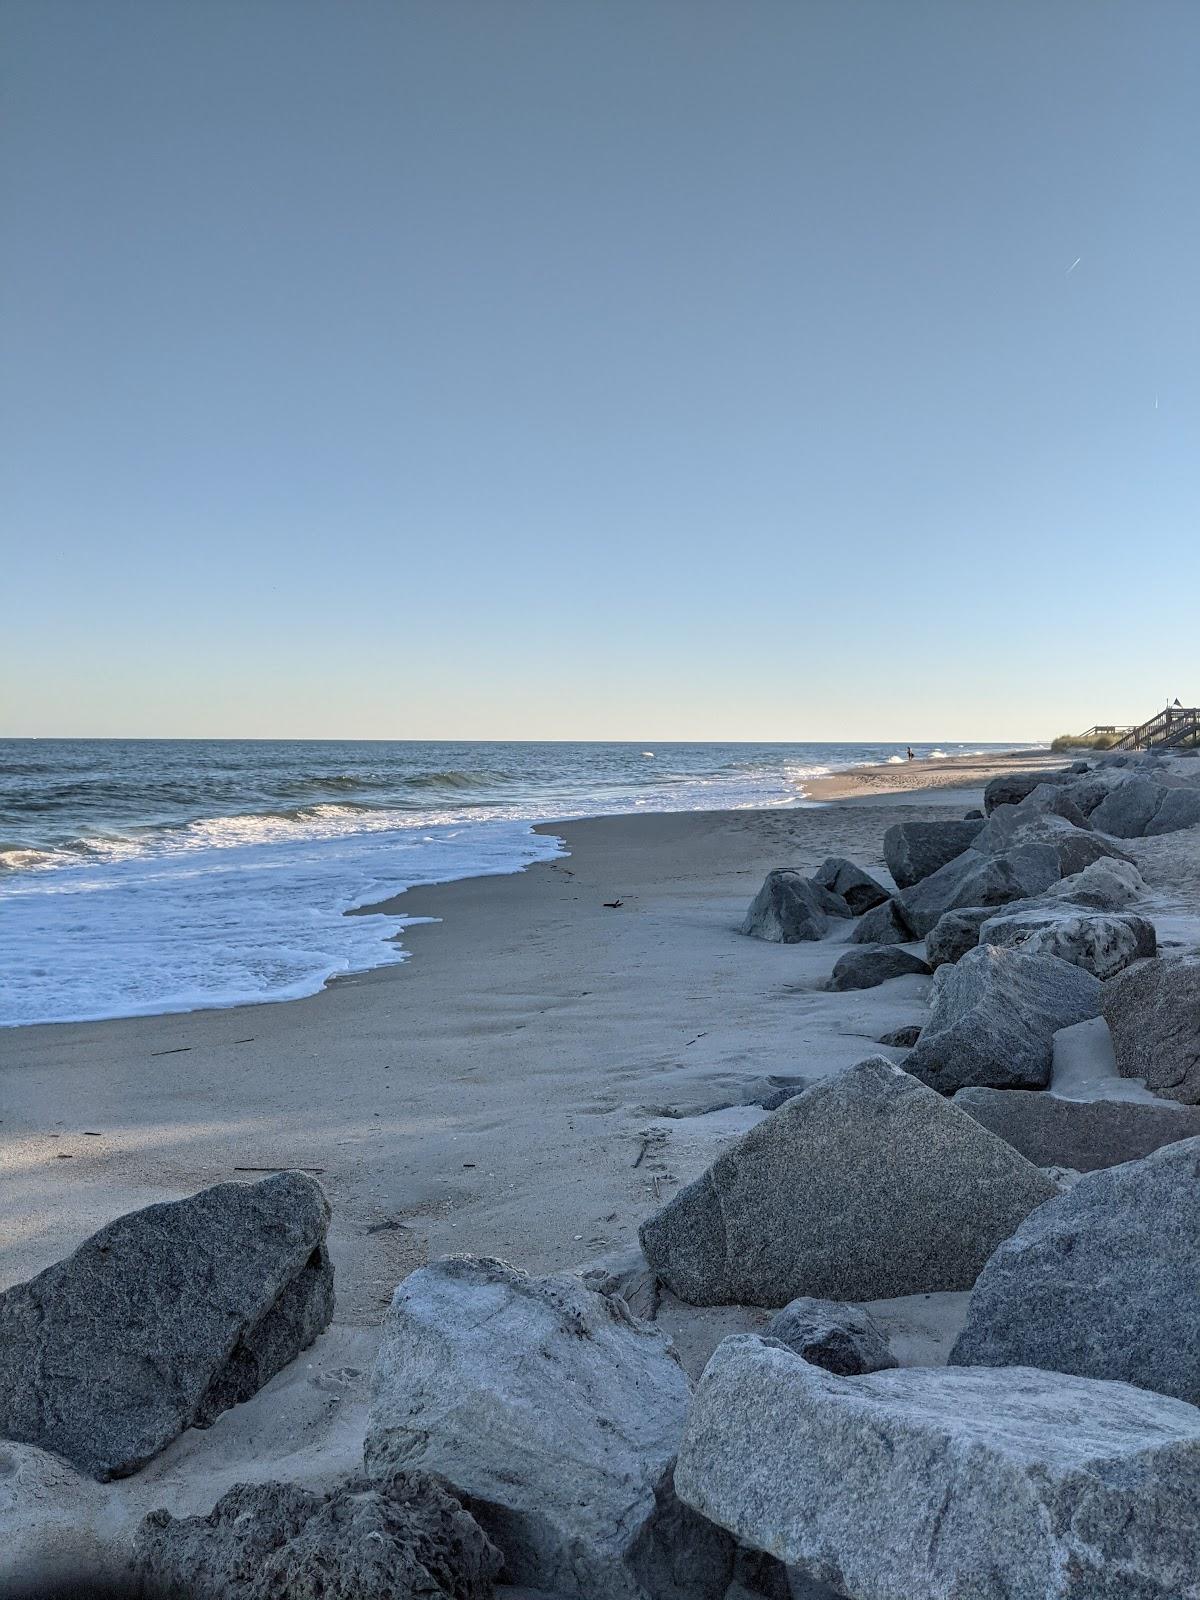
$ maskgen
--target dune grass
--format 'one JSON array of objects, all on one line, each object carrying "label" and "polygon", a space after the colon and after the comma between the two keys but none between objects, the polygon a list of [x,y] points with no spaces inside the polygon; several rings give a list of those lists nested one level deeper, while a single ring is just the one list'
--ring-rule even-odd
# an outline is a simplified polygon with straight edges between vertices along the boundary
[{"label": "dune grass", "polygon": [[1053,740],[1050,747],[1055,753],[1075,749],[1107,750],[1117,744],[1120,736],[1116,734],[1097,734],[1086,736],[1063,734]]}]

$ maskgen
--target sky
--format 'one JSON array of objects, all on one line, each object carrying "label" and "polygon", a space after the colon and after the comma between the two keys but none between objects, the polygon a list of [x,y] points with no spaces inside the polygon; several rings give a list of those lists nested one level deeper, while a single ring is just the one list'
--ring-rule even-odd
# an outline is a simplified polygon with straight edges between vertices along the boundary
[{"label": "sky", "polygon": [[1200,371],[1196,287],[1200,280],[1200,7],[1187,0],[229,0],[4,0],[0,24],[0,731],[3,735],[719,739],[1037,739],[1103,721],[1140,721],[1170,697],[1200,704]]}]

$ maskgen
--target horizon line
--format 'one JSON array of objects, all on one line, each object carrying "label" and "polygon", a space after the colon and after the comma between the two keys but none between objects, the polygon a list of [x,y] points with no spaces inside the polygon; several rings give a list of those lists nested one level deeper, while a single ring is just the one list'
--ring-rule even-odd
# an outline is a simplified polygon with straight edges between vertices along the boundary
[{"label": "horizon line", "polygon": [[[467,736],[313,735],[121,734],[0,734],[0,742],[112,742],[333,743],[490,744],[696,745],[701,744],[740,745],[841,744],[960,744],[978,742],[956,736],[929,737],[823,738],[731,738],[707,737],[657,739],[650,735],[598,738],[511,736],[471,737]],[[1026,739],[986,739],[981,742],[990,745],[1020,744],[1038,745],[1042,740]]]}]

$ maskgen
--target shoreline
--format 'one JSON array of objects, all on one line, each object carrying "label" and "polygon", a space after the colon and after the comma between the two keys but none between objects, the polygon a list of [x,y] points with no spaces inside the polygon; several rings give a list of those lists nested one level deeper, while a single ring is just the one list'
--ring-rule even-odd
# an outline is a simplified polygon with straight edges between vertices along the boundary
[{"label": "shoreline", "polygon": [[901,763],[870,764],[842,769],[805,782],[805,798],[822,803],[887,795],[935,793],[941,789],[962,788],[980,789],[996,773],[1032,770],[1039,768],[1060,769],[1066,764],[1064,758],[1046,749],[1028,749],[924,759]]},{"label": "shoreline", "polygon": [[[635,821],[654,818],[723,817],[789,815],[799,810],[838,803],[924,803],[927,795],[940,805],[958,804],[956,798],[941,791],[961,789],[982,792],[983,784],[996,773],[1062,765],[1046,751],[1025,751],[1016,753],[917,760],[902,767],[889,764],[862,764],[803,781],[800,794],[790,803],[760,807],[721,807],[687,810],[638,810],[589,814],[530,822],[531,831],[544,837],[563,837],[564,830],[621,819]],[[399,908],[413,897],[439,891],[454,883],[473,881],[470,876],[437,884],[418,885],[352,909],[347,915],[401,915]],[[540,860],[497,876],[506,877],[538,870],[555,863]],[[342,982],[341,975],[326,982]]]},{"label": "shoreline", "polygon": [[[402,965],[407,958],[405,938],[411,914],[405,897],[476,877],[513,875],[545,862],[546,852],[533,850],[534,860],[514,846],[510,861],[485,866],[478,850],[470,863],[452,863],[446,876],[388,886],[385,881],[373,884],[363,897],[356,895],[342,902],[343,910],[312,895],[305,903],[331,926],[342,917],[383,916],[396,925],[372,931],[363,929],[349,966],[276,985],[275,992],[214,999],[211,1004],[193,1004],[201,995],[178,993],[169,1000],[153,1001],[124,1010],[114,996],[112,1008],[89,1014],[0,1020],[0,1040],[22,1029],[185,1015],[197,1010],[232,1010],[262,1005],[288,1004],[307,999],[350,977],[385,966]],[[605,817],[680,816],[796,810],[842,800],[868,799],[873,795],[903,797],[908,803],[920,803],[922,793],[982,783],[994,771],[1040,764],[1049,759],[1046,751],[1025,751],[921,759],[908,763],[864,763],[797,780],[797,791],[791,798],[757,805],[741,803],[726,806],[656,810],[639,807],[618,811],[525,819],[473,818],[461,824],[464,829],[487,828],[498,820],[517,829],[522,839],[558,840],[563,828]],[[269,945],[245,953],[247,962],[269,955]],[[940,800],[967,805],[969,796],[942,794]],[[371,870],[386,881],[387,874],[373,863]],[[278,939],[286,946],[286,930],[281,923]],[[365,838],[386,838],[367,828]]]},{"label": "shoreline", "polygon": [[[906,980],[885,997],[846,1002],[814,992],[839,952],[828,945],[774,948],[740,938],[734,928],[767,870],[790,860],[813,867],[827,854],[847,854],[880,873],[883,829],[920,807],[938,815],[960,815],[960,791],[910,789],[893,799],[873,790],[868,772],[844,801],[758,810],[634,813],[536,825],[565,840],[570,854],[514,872],[415,888],[366,908],[417,918],[400,933],[411,959],[336,976],[310,997],[200,1010],[14,1027],[0,1033],[0,1076],[5,1104],[0,1170],[9,1181],[11,1229],[0,1250],[0,1285],[30,1277],[115,1215],[265,1166],[313,1166],[331,1190],[342,1278],[339,1314],[360,1325],[376,1321],[382,1292],[426,1255],[468,1246],[549,1269],[579,1257],[591,1242],[626,1237],[649,1206],[632,1195],[616,1151],[669,1090],[782,1070],[802,1056],[829,1072],[860,1056],[879,1032],[915,1019],[922,980]],[[705,1164],[688,1119],[673,1119],[673,1182]],[[587,1131],[601,1142],[580,1168],[571,1151]],[[847,1017],[878,1013],[889,1020],[847,1033]],[[546,1229],[557,1193],[568,1236]]]},{"label": "shoreline", "polygon": [[[418,887],[358,909],[412,918],[399,932],[409,959],[334,976],[310,996],[180,1012],[14,1026],[0,1031],[0,1176],[8,1182],[10,1225],[0,1247],[0,1288],[33,1275],[119,1213],[271,1166],[311,1166],[331,1190],[342,1270],[339,1312],[360,1325],[376,1321],[381,1292],[427,1255],[469,1246],[550,1270],[580,1256],[578,1244],[627,1236],[649,1206],[632,1200],[610,1147],[583,1179],[568,1152],[586,1128],[619,1143],[684,1061],[679,1085],[789,1070],[788,1060],[813,1058],[824,1073],[858,1058],[880,1032],[915,1019],[923,980],[906,980],[851,1006],[813,993],[840,952],[828,944],[775,948],[741,938],[734,929],[768,869],[844,853],[883,877],[881,838],[888,823],[920,814],[954,816],[979,799],[979,757],[876,772],[870,768],[837,781],[849,792],[816,804],[741,810],[624,813],[535,826],[565,841],[569,854],[515,871]],[[672,1181],[705,1165],[689,1119],[674,1119],[670,1142],[680,1159]],[[546,1234],[544,1176],[554,1170],[564,1216],[575,1216],[566,1241]],[[508,1146],[495,1166],[452,1162],[454,1144],[485,1148],[500,1129]],[[847,1016],[879,1012],[891,1020],[848,1034]],[[729,1131],[703,1118],[708,1133]]]}]

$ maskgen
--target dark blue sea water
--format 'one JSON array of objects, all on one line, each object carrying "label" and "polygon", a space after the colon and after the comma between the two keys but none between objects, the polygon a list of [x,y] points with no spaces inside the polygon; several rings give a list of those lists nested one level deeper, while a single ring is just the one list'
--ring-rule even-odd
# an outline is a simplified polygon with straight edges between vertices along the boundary
[{"label": "dark blue sea water", "polygon": [[[415,885],[516,870],[557,853],[558,844],[531,832],[534,822],[601,813],[804,804],[804,780],[849,765],[904,759],[902,745],[812,743],[787,745],[237,741],[0,740],[0,1025],[139,1014],[280,999],[313,993],[332,975],[404,959],[394,937],[404,918],[343,914]],[[918,756],[952,755],[988,746],[916,746]]]}]

